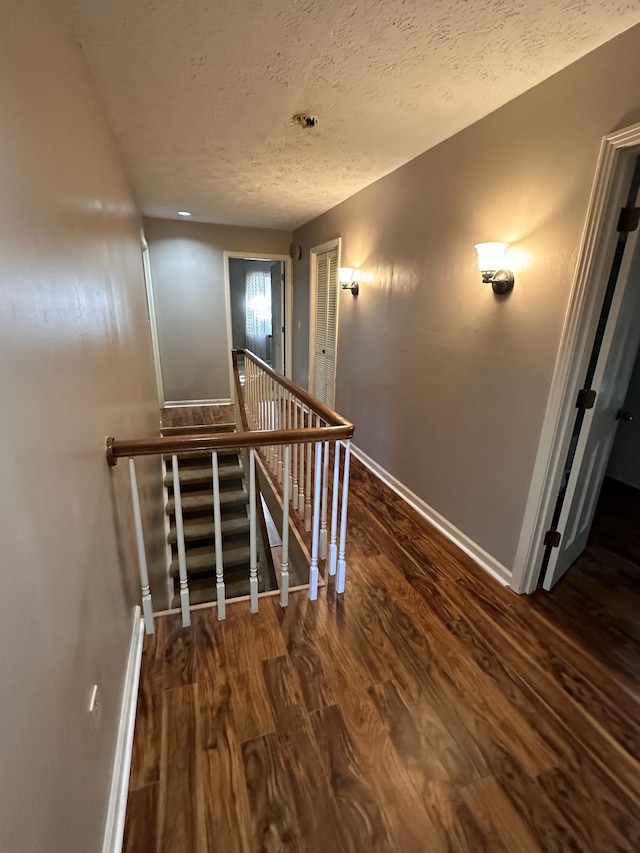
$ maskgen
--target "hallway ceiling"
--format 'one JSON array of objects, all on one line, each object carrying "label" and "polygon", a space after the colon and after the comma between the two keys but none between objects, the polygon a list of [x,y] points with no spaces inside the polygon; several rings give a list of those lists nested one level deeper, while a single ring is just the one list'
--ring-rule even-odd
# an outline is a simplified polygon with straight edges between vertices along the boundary
[{"label": "hallway ceiling", "polygon": [[[291,229],[304,223],[429,148],[492,111],[611,38],[640,21],[640,8],[636,0],[317,0],[57,0],[69,20],[90,65],[141,209],[147,215],[176,219],[177,209],[189,209],[197,221]],[[320,121],[315,129],[303,129],[291,119],[298,112],[313,113]]]}]

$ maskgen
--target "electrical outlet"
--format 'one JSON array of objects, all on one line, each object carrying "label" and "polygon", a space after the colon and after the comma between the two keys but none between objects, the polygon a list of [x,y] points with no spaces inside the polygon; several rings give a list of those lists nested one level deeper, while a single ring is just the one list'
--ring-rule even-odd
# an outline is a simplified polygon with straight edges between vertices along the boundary
[{"label": "electrical outlet", "polygon": [[101,698],[97,684],[94,684],[91,692],[91,696],[89,706],[89,712],[92,718],[94,728],[96,733],[100,732],[103,710]]}]

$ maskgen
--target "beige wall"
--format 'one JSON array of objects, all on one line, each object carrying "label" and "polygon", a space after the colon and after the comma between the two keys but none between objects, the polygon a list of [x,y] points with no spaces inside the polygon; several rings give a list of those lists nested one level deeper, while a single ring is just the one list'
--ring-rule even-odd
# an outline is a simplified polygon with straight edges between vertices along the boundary
[{"label": "beige wall", "polygon": [[[125,465],[110,471],[104,457],[105,435],[157,435],[158,421],[136,211],[77,44],[52,19],[51,4],[8,0],[0,30],[0,386],[0,482],[3,494],[1,515],[0,680],[2,687],[0,741],[0,850],[27,853],[93,853],[101,848],[134,603],[140,596],[135,580],[128,516],[121,509],[128,492]],[[96,736],[87,710],[93,682],[100,686],[104,712],[100,733]]]},{"label": "beige wall", "polygon": [[[640,119],[640,27],[636,27],[466,130],[390,174],[294,233],[294,240],[304,246],[304,260],[295,265],[294,320],[296,381],[306,381],[309,248],[341,234],[343,241],[343,265],[357,267],[372,277],[355,301],[349,292],[340,293],[336,407],[356,424],[355,443],[507,568],[512,568],[530,480],[602,136]],[[485,240],[505,240],[512,244],[506,259],[517,275],[515,289],[507,299],[499,299],[480,281],[473,244]]]},{"label": "beige wall", "polygon": [[172,401],[214,399],[228,399],[230,395],[228,356],[230,344],[227,339],[223,251],[274,254],[288,254],[291,237],[290,232],[148,218],[144,222],[145,235],[149,244],[152,279],[165,400]]}]

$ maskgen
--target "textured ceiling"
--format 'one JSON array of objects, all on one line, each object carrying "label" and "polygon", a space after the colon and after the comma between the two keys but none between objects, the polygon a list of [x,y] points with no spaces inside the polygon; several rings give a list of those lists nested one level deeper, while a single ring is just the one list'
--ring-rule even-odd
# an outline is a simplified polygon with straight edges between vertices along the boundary
[{"label": "textured ceiling", "polygon": [[[141,209],[147,215],[175,218],[177,209],[192,210],[196,220],[289,229],[304,223],[405,162],[483,116],[640,20],[639,0],[277,0],[56,0],[74,29],[94,75]],[[317,129],[303,130],[291,120],[297,112],[309,112],[319,117]]]}]

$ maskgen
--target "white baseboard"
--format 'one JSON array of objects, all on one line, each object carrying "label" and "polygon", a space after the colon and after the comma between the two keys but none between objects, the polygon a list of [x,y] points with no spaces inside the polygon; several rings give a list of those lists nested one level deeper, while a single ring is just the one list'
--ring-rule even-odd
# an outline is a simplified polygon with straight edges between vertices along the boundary
[{"label": "white baseboard", "polygon": [[133,625],[125,677],[112,780],[105,830],[102,853],[121,853],[123,840],[134,732],[141,660],[144,635],[144,625],[141,615],[141,609],[139,605],[134,608]]},{"label": "white baseboard", "polygon": [[207,399],[187,400],[165,401],[163,408],[177,408],[184,407],[207,406],[214,406],[231,405],[231,398],[222,398],[220,399]]},{"label": "white baseboard", "polygon": [[355,457],[397,494],[405,500],[423,517],[495,579],[504,586],[509,586],[511,578],[511,573],[508,569],[442,516],[419,497],[360,449],[352,445],[352,451]]}]

